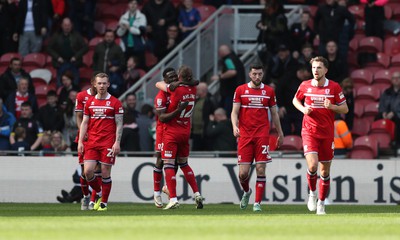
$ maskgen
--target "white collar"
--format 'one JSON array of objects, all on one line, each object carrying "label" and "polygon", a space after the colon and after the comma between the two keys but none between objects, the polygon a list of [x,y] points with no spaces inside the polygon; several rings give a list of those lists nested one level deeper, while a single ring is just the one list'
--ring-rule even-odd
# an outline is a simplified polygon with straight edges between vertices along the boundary
[{"label": "white collar", "polygon": [[250,82],[247,83],[249,84],[247,84],[249,88],[256,89],[260,89],[264,88],[264,84],[262,83],[261,83],[259,88],[253,88],[251,84],[251,80]]},{"label": "white collar", "polygon": [[326,78],[325,77],[325,82],[323,86],[318,86],[318,81],[314,79],[311,80],[311,85],[315,87],[324,87],[328,86],[329,82],[330,81]]},{"label": "white collar", "polygon": [[[110,99],[111,96],[108,92],[106,98],[100,100],[106,100]],[[96,99],[100,99],[98,97],[98,94],[96,94],[95,97]]]}]

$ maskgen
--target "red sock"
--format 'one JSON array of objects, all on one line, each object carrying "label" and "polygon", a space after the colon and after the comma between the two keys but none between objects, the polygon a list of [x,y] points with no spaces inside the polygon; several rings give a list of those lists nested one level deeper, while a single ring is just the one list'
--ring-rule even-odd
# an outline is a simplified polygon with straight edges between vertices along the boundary
[{"label": "red sock", "polygon": [[330,177],[329,175],[325,177],[320,176],[319,187],[319,199],[322,201],[324,201],[329,191],[330,187]]},{"label": "red sock", "polygon": [[256,189],[255,202],[260,204],[263,197],[265,191],[266,177],[264,176],[257,176],[256,185]]},{"label": "red sock", "polygon": [[248,192],[250,190],[249,185],[249,177],[248,175],[246,179],[241,179],[239,176],[240,183],[244,192]]},{"label": "red sock", "polygon": [[173,164],[167,164],[169,163],[165,164],[164,165],[165,179],[169,193],[169,197],[171,198],[175,198],[177,197],[176,192],[176,178],[174,166]]},{"label": "red sock", "polygon": [[153,178],[154,190],[155,192],[159,192],[161,189],[162,173],[162,169],[155,167],[153,169]]},{"label": "red sock", "polygon": [[107,203],[110,193],[112,185],[112,181],[110,176],[109,178],[103,178],[102,181],[102,195],[101,202],[103,203]]},{"label": "red sock", "polygon": [[86,180],[82,175],[80,178],[80,183],[82,192],[84,196],[87,196],[89,193],[88,185]]},{"label": "red sock", "polygon": [[196,180],[195,175],[193,171],[190,166],[189,166],[187,162],[186,163],[180,164],[179,165],[181,169],[184,174],[184,176],[187,182],[188,182],[192,189],[193,193],[199,192]]},{"label": "red sock", "polygon": [[314,192],[315,190],[316,192],[316,188],[317,178],[318,178],[317,173],[316,171],[312,173],[307,170],[307,178],[309,189]]},{"label": "red sock", "polygon": [[87,180],[87,182],[91,188],[97,192],[100,192],[101,190],[101,186],[98,182],[95,176],[93,176],[93,178],[89,180]]},{"label": "red sock", "polygon": [[90,201],[95,202],[97,193],[93,188],[92,191]]}]

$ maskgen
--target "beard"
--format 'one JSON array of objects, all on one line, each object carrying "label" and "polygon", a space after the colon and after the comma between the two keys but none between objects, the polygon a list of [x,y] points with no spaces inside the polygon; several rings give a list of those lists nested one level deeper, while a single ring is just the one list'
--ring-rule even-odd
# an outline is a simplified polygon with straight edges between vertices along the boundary
[{"label": "beard", "polygon": [[257,86],[257,87],[261,85],[262,81],[256,82],[258,81],[251,80],[251,82],[255,85],[253,86]]}]

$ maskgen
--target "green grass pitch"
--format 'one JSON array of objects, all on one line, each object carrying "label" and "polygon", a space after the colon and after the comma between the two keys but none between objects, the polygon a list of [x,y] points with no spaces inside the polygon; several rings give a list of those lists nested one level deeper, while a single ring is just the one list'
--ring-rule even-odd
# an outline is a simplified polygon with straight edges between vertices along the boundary
[{"label": "green grass pitch", "polygon": [[67,239],[71,240],[86,239],[185,239],[189,240],[198,239],[243,239],[353,239],[400,239],[400,206],[367,206],[345,205],[330,205],[326,207],[327,215],[323,216],[318,216],[308,211],[306,205],[262,205],[263,211],[259,213],[254,213],[250,204],[247,210],[240,210],[237,204],[206,204],[203,210],[196,210],[194,205],[183,205],[177,210],[167,210],[157,209],[154,205],[148,204],[120,203],[110,203],[108,212],[81,211],[79,204],[40,204],[0,203],[0,240],[23,239]]}]

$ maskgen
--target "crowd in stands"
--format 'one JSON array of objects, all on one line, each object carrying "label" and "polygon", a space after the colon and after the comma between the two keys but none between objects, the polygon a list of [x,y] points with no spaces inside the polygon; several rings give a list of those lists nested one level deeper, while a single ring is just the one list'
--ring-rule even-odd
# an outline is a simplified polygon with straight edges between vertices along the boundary
[{"label": "crowd in stands", "polygon": [[[118,97],[136,82],[157,62],[170,52],[205,20],[200,9],[204,5],[214,10],[224,4],[263,4],[260,20],[254,27],[259,30],[257,41],[263,48],[258,54],[266,69],[264,83],[275,88],[283,132],[287,135],[300,135],[302,115],[291,105],[291,99],[300,83],[311,76],[309,60],[318,54],[328,59],[329,67],[327,77],[341,84],[351,112],[344,116],[339,116],[347,126],[355,139],[360,136],[370,135],[372,123],[382,118],[392,122],[397,126],[391,142],[400,143],[400,96],[399,92],[400,56],[400,44],[399,29],[392,26],[400,21],[400,3],[392,0],[207,0],[134,0],[127,1],[107,0],[0,0],[0,56],[0,150],[53,150],[76,149],[75,139],[77,130],[75,118],[74,105],[77,92],[88,89],[93,73],[101,71],[109,74],[111,83],[110,93]],[[235,150],[234,138],[228,138],[231,127],[229,121],[234,89],[246,79],[243,64],[236,53],[223,43],[219,49],[221,73],[209,79],[221,83],[218,101],[207,92],[207,82],[198,85],[198,99],[193,113],[192,150]],[[140,111],[136,111],[136,95],[128,94],[125,99],[124,134],[123,139],[131,139],[120,146],[127,151],[153,151],[154,109],[149,105],[143,105]],[[289,26],[285,15],[284,4],[304,4],[299,21]],[[33,69],[42,69],[50,75],[49,79],[41,79],[34,76]],[[392,28],[384,28],[385,22],[390,21]],[[376,90],[379,96],[369,96]],[[62,132],[62,142],[58,138]]]}]

